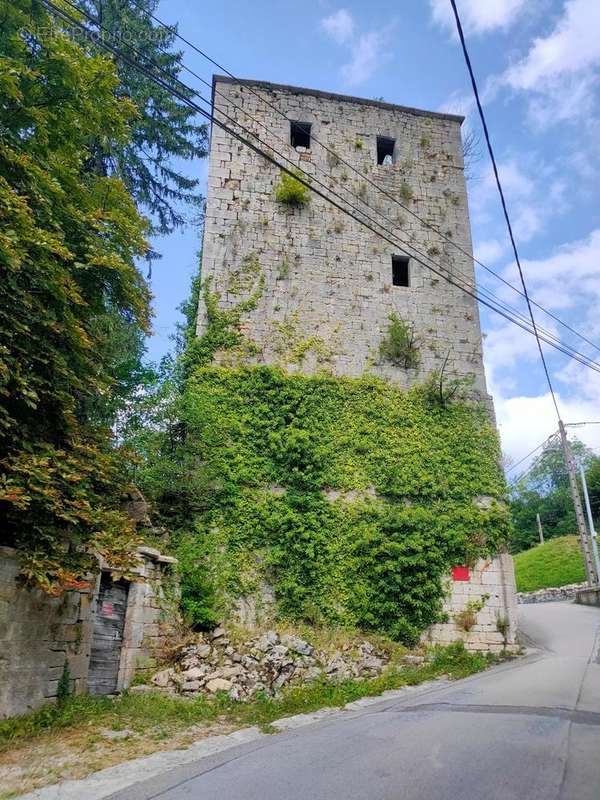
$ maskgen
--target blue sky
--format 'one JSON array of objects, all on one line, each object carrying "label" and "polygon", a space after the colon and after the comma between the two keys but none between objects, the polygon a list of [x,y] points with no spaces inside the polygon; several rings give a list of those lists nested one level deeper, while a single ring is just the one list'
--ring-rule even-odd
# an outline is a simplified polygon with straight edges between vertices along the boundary
[{"label": "blue sky", "polygon": [[[597,312],[600,295],[600,157],[600,0],[459,0],[458,4],[485,106],[526,276],[535,299],[592,340],[600,342],[600,319]],[[163,0],[157,14],[167,23],[178,23],[180,32],[238,76],[342,92],[412,106],[465,113],[467,130],[479,131],[466,71],[454,30],[449,0],[372,0],[370,4],[325,2],[285,3],[260,0],[203,5],[181,0]],[[555,418],[533,338],[482,308],[487,380],[494,398],[504,451],[517,460],[556,429]],[[192,228],[155,242],[164,259],[154,265],[152,281],[156,314],[148,355],[156,360],[167,351],[178,316],[177,306],[186,296],[200,242],[200,230]],[[468,186],[476,256],[514,283],[518,281],[510,256],[509,245],[487,157],[483,150]],[[600,375],[546,350],[563,418],[571,422],[600,419]],[[522,299],[483,272],[478,281],[523,312]],[[600,361],[600,353],[560,329],[550,318],[540,315],[539,323]],[[210,81],[213,68],[196,53],[184,47],[184,63]],[[600,451],[600,425],[579,429],[578,436]],[[186,166],[204,182],[206,161]]]}]

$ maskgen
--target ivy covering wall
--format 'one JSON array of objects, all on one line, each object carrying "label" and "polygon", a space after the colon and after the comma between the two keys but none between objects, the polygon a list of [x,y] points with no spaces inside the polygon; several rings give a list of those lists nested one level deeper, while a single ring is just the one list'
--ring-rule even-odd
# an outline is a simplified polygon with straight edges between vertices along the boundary
[{"label": "ivy covering wall", "polygon": [[182,568],[184,602],[198,622],[218,619],[238,597],[258,593],[265,582],[274,590],[278,615],[294,619],[379,630],[408,643],[439,616],[443,594],[442,579],[451,567],[497,551],[509,536],[509,515],[501,502],[482,508],[474,501],[479,495],[504,498],[497,436],[484,409],[459,401],[441,405],[436,392],[426,385],[404,392],[381,379],[288,374],[274,367],[199,366],[191,371],[177,406],[178,427],[166,458],[156,459],[145,477],[146,491],[162,486],[159,506],[178,516],[178,552]]}]

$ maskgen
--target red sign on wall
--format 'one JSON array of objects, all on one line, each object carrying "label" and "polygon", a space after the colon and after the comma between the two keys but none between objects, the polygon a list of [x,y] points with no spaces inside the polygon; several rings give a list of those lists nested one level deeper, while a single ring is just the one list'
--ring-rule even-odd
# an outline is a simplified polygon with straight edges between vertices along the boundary
[{"label": "red sign on wall", "polygon": [[452,568],[452,579],[455,581],[470,581],[470,572],[468,566],[456,566]]}]

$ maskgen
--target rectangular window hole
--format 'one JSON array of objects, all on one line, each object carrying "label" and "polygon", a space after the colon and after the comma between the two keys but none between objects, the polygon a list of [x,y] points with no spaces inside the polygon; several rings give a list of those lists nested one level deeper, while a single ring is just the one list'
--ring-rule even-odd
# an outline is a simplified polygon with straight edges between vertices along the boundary
[{"label": "rectangular window hole", "polygon": [[389,165],[393,164],[393,159],[395,143],[395,139],[379,136],[377,138],[377,165]]},{"label": "rectangular window hole", "polygon": [[294,149],[301,147],[310,150],[310,145],[311,123],[296,121],[290,121],[290,139],[291,145]]},{"label": "rectangular window hole", "polygon": [[409,258],[402,256],[392,256],[392,280],[393,286],[409,287]]}]

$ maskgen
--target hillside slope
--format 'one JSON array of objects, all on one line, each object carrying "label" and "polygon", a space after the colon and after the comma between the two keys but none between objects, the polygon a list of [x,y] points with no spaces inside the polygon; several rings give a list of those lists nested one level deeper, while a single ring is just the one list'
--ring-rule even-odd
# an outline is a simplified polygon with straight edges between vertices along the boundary
[{"label": "hillside slope", "polygon": [[544,588],[562,586],[568,584],[581,582],[585,580],[585,574],[579,542],[577,536],[572,535],[555,538],[515,555],[514,560],[517,588],[518,591],[533,591]]}]

